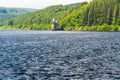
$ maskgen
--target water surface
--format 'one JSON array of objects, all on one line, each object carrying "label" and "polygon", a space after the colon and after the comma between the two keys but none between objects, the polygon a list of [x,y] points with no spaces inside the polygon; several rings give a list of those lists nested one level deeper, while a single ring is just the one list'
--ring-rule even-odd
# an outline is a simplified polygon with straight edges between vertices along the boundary
[{"label": "water surface", "polygon": [[0,80],[88,80],[86,79],[93,80],[120,80],[120,33],[114,32],[64,32],[55,31],[57,32],[45,31],[0,31]]}]

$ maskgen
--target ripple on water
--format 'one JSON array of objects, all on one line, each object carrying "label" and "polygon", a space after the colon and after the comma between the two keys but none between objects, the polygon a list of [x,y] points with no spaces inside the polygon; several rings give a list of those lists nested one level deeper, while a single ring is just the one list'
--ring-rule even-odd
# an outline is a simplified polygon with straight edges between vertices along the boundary
[{"label": "ripple on water", "polygon": [[98,80],[119,80],[120,78],[120,42],[120,33],[92,32],[55,32],[47,31],[49,32],[41,31],[0,31],[0,79],[3,80],[75,80],[85,80],[89,79]]}]

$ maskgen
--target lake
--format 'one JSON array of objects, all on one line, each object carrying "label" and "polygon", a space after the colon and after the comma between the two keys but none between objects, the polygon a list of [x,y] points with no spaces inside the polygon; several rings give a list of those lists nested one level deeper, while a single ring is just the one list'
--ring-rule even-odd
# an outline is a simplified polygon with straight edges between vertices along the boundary
[{"label": "lake", "polygon": [[0,80],[120,80],[120,33],[116,32],[66,32],[54,31],[56,32],[48,31],[0,31]]}]

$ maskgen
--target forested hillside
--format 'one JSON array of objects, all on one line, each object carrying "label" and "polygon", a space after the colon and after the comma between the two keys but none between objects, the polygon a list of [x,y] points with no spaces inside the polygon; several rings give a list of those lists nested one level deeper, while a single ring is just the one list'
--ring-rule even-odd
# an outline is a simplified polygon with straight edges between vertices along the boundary
[{"label": "forested hillside", "polygon": [[120,31],[120,0],[93,0],[92,3],[89,4],[86,10],[83,21],[83,25],[93,26],[97,26],[97,29],[96,27],[89,28],[88,29],[92,30],[92,29],[93,28],[93,30],[101,31]]},{"label": "forested hillside", "polygon": [[109,25],[114,24],[120,24],[119,20],[120,22],[120,0],[103,0],[105,1],[101,0],[92,0],[94,1],[90,4],[89,5],[86,10],[86,12],[84,16],[83,24],[86,25],[101,25],[105,23]]},{"label": "forested hillside", "polygon": [[[53,18],[57,18],[55,19],[59,21],[58,22],[68,15],[79,5],[77,4],[71,4],[69,5],[64,5],[66,6],[62,5],[59,5],[51,6],[41,10],[31,13],[23,15],[20,17],[13,20],[10,20],[4,23],[5,24],[3,25],[8,27],[9,25],[9,28],[22,29],[38,30],[50,30],[51,28],[51,22]],[[80,6],[80,3],[79,4]]]},{"label": "forested hillside", "polygon": [[85,3],[75,9],[68,15],[61,20],[60,21],[60,28],[65,28],[65,30],[72,30],[73,28],[80,27],[82,26],[83,22],[84,15],[82,14],[84,14],[86,9],[88,6],[88,5],[89,4]]},{"label": "forested hillside", "polygon": [[51,22],[52,18],[56,18],[58,20],[58,24],[59,28],[64,28],[66,30],[74,30],[91,31],[120,31],[120,0],[93,0],[92,2],[88,3],[85,2],[80,4],[72,4],[63,6],[63,5],[52,6],[44,9],[42,10],[36,11],[36,12],[24,15],[16,19],[8,21],[4,25],[7,29],[9,25],[9,28],[22,29],[39,30],[50,30],[51,28]]},{"label": "forested hillside", "polygon": [[92,31],[119,31],[120,27],[119,29],[120,21],[120,0],[93,0],[92,2],[82,6],[72,12],[73,13],[69,15],[64,18],[61,22],[61,24],[62,22],[61,27],[65,27],[67,31],[68,30],[77,30]]},{"label": "forested hillside", "polygon": [[10,8],[0,7],[0,24],[1,26],[2,22],[7,20],[15,18],[19,16],[28,12],[32,12],[36,10],[37,9],[33,9],[21,8]]}]

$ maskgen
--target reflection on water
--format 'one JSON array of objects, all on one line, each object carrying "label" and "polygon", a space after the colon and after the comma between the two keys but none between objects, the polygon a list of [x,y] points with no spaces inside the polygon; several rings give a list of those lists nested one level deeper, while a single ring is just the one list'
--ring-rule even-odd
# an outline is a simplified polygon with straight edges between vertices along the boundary
[{"label": "reflection on water", "polygon": [[99,32],[63,32],[55,31],[57,32],[45,31],[0,31],[0,79],[3,80],[85,80],[90,79],[97,80],[112,80],[116,79],[119,80],[120,78],[120,33],[109,33],[103,32],[105,33]]}]

